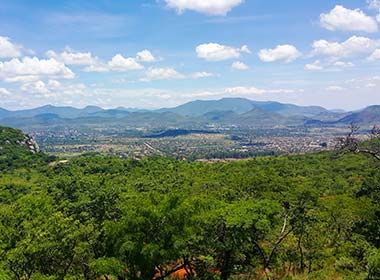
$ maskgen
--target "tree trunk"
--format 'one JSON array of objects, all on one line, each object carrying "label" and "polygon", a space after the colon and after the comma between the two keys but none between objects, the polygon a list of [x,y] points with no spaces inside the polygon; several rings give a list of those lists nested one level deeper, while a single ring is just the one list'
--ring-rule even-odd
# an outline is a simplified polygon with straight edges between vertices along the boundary
[{"label": "tree trunk", "polygon": [[228,280],[229,277],[231,273],[230,263],[231,261],[231,252],[229,251],[227,251],[224,253],[224,257],[222,262],[221,271],[220,279],[223,280]]},{"label": "tree trunk", "polygon": [[301,243],[302,237],[302,235],[301,235],[298,240],[298,247],[300,254],[300,272],[303,273],[304,273],[305,264],[304,263],[304,256],[302,247]]}]

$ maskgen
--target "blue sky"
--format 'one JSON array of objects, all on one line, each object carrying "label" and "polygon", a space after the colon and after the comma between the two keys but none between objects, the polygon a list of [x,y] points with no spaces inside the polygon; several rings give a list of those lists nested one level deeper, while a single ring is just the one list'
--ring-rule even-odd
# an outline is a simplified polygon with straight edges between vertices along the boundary
[{"label": "blue sky", "polygon": [[217,0],[133,0],[127,1],[105,0],[41,1],[1,0],[0,5],[0,107],[11,109],[29,108],[47,104],[77,106],[96,105],[108,108],[122,106],[128,107],[153,108],[173,106],[195,99],[216,99],[224,97],[243,97],[255,100],[272,100],[303,105],[320,105],[330,108],[357,109],[373,104],[380,104],[380,1],[374,0],[337,1],[331,0],[325,1]]}]

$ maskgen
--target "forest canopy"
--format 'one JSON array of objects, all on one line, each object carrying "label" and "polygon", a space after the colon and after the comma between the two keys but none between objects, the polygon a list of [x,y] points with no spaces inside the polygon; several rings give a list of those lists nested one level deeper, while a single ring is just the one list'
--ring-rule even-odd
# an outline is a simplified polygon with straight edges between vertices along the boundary
[{"label": "forest canopy", "polygon": [[61,161],[31,148],[20,131],[0,128],[0,279],[9,280],[139,279],[143,280],[180,278],[197,279],[380,279],[380,162],[370,156],[349,153],[341,155],[331,152],[291,156],[262,157],[227,163],[207,163],[179,161],[160,157],[135,160],[106,156],[90,156]]}]

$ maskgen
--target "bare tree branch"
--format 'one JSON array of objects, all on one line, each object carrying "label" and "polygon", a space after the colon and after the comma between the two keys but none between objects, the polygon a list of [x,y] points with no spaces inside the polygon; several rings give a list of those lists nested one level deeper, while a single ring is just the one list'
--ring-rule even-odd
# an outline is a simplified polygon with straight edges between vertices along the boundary
[{"label": "bare tree branch", "polygon": [[[336,149],[341,153],[347,153],[364,154],[369,155],[373,157],[378,160],[380,160],[380,143],[375,143],[375,146],[363,147],[360,140],[355,136],[360,129],[360,127],[352,123],[351,123],[349,128],[351,128],[349,132],[346,136],[337,138],[337,142]],[[371,130],[368,136],[370,141],[369,143],[380,140],[380,131],[379,127],[375,126]]]}]

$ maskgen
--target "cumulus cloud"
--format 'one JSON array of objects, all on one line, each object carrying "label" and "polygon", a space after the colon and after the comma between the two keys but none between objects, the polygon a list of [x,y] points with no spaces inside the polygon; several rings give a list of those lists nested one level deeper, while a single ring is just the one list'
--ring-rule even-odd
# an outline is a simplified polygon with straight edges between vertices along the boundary
[{"label": "cumulus cloud", "polygon": [[366,37],[352,36],[347,40],[343,42],[330,42],[326,40],[319,40],[314,42],[312,46],[314,55],[323,55],[335,57],[339,58],[340,57],[348,57],[357,55],[366,54],[370,53],[380,46],[380,40],[374,40]]},{"label": "cumulus cloud", "polygon": [[120,72],[132,70],[140,70],[146,68],[140,63],[144,62],[149,63],[157,61],[157,60],[149,50],[142,50],[136,54],[136,57],[125,57],[120,54],[115,55],[111,60],[106,63],[101,62],[97,59],[83,69],[86,72],[97,72],[102,73],[100,72],[118,71]]},{"label": "cumulus cloud", "polygon": [[16,57],[9,61],[4,62],[0,62],[0,79],[7,82],[30,81],[35,81],[41,79],[47,78],[60,79],[71,79],[75,77],[75,74],[67,67],[63,63],[56,60],[52,58],[50,59],[39,59],[36,57],[31,58],[29,57],[25,57],[21,60]]},{"label": "cumulus cloud", "polygon": [[156,60],[156,59],[153,55],[149,50],[144,50],[139,52],[138,52],[136,56],[137,60],[141,61],[142,62],[155,62]]},{"label": "cumulus cloud", "polygon": [[220,61],[232,59],[240,57],[241,53],[251,53],[251,52],[248,47],[248,46],[245,45],[240,48],[236,48],[216,43],[210,43],[206,44],[202,44],[198,46],[197,45],[196,52],[198,57],[204,59],[208,61]]},{"label": "cumulus cloud", "polygon": [[242,62],[238,61],[237,61],[233,63],[232,63],[231,67],[234,69],[238,70],[242,70],[242,71],[250,69],[248,68],[250,67],[246,64]]},{"label": "cumulus cloud", "polygon": [[276,48],[272,49],[264,49],[260,50],[258,54],[260,59],[264,62],[285,61],[283,62],[289,63],[295,60],[301,56],[302,56],[302,54],[295,46],[291,45],[278,45]]},{"label": "cumulus cloud", "polygon": [[108,65],[111,70],[119,71],[138,70],[142,69],[145,67],[144,66],[137,62],[135,58],[130,58],[132,57],[126,58],[121,55],[122,54],[118,54],[114,56],[111,61],[108,62]]},{"label": "cumulus cloud", "polygon": [[140,81],[145,81],[164,80],[183,79],[187,78],[194,79],[205,78],[214,76],[214,74],[213,73],[205,72],[197,72],[189,74],[188,75],[180,73],[174,69],[172,68],[151,68],[146,71],[145,76],[144,78],[140,79]]},{"label": "cumulus cloud", "polygon": [[10,38],[0,36],[0,58],[13,58],[20,57],[22,54],[22,47],[11,42]]},{"label": "cumulus cloud", "polygon": [[64,64],[71,65],[81,65],[86,66],[95,65],[99,64],[99,59],[98,57],[94,57],[90,52],[81,52],[75,51],[72,49],[68,47],[66,47],[64,51],[61,53],[57,53],[51,50],[47,51],[46,54],[49,58],[53,58],[64,63]]},{"label": "cumulus cloud", "polygon": [[206,0],[208,1],[202,0],[165,0],[168,8],[174,9],[180,14],[187,10],[190,10],[209,15],[215,15],[213,16],[221,15],[225,15],[229,12],[235,7],[243,3],[245,0]]},{"label": "cumulus cloud", "polygon": [[334,31],[338,30],[347,31],[362,31],[372,33],[378,31],[378,26],[375,20],[371,17],[367,15],[359,9],[351,10],[344,7],[340,5],[338,5],[328,13],[320,15],[320,22],[323,27],[329,30]]},{"label": "cumulus cloud", "polygon": [[376,49],[368,58],[369,61],[380,61],[380,49]]}]

